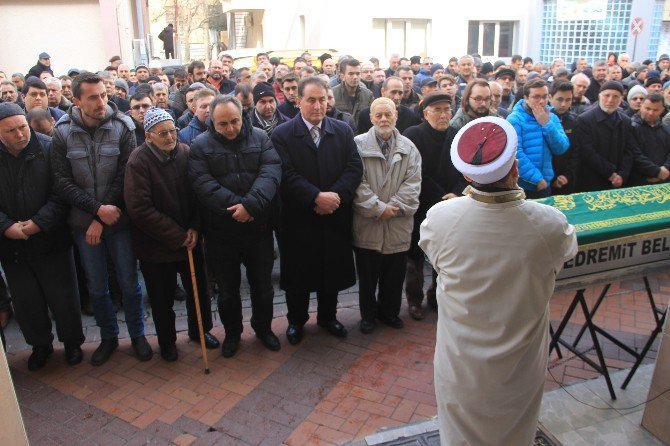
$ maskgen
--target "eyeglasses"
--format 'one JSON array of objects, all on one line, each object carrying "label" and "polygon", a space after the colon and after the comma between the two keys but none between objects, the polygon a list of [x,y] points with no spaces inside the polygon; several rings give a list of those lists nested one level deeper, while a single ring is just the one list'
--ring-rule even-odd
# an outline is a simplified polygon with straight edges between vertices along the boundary
[{"label": "eyeglasses", "polygon": [[132,110],[137,110],[141,109],[145,110],[149,109],[154,106],[150,104],[136,104],[131,107]]},{"label": "eyeglasses", "polygon": [[490,102],[491,101],[491,97],[490,96],[486,97],[476,96],[478,97],[471,97],[470,99],[478,103],[486,102]]},{"label": "eyeglasses", "polygon": [[174,129],[164,130],[159,132],[155,132],[149,131],[149,133],[152,133],[157,135],[161,138],[165,138],[169,135],[168,134],[172,136],[176,136],[178,131],[176,128],[172,128]]}]

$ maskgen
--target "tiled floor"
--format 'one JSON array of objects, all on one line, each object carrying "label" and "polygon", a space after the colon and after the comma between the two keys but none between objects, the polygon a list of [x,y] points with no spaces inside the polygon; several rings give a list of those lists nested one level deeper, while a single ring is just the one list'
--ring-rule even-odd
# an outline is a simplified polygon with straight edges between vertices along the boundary
[{"label": "tiled floor", "polygon": [[[372,335],[361,335],[357,328],[358,316],[356,288],[342,294],[339,317],[350,332],[347,340],[334,339],[309,322],[306,337],[298,347],[286,343],[283,296],[278,291],[274,328],[283,343],[281,352],[265,351],[246,325],[240,352],[232,359],[221,358],[219,351],[209,351],[211,375],[204,375],[199,346],[189,340],[183,332],[178,335],[179,362],[166,364],[157,354],[150,362],[140,363],[132,356],[128,338],[122,340],[120,350],[102,367],[92,367],[87,361],[73,368],[65,365],[60,343],[46,368],[36,373],[27,372],[26,361],[29,353],[13,320],[10,325],[8,357],[31,445],[71,444],[110,445],[135,444],[220,445],[330,445],[358,442],[383,429],[430,420],[436,413],[432,369],[436,314],[430,311],[424,321],[409,320],[404,306],[401,314],[407,325],[402,331],[381,327]],[[630,441],[643,446],[645,432],[636,427],[641,411],[610,410],[599,412],[575,402],[548,376],[543,419],[564,444],[631,444],[616,441]],[[615,285],[597,320],[630,342],[641,346],[652,322],[640,284],[631,281]],[[577,383],[578,396],[603,406],[609,401],[601,380],[584,381],[598,376],[578,358],[559,361],[552,355],[550,366],[556,381],[566,384]],[[641,389],[651,372],[651,366],[641,369],[626,392],[617,389],[617,407],[627,407],[645,399],[634,392]],[[631,358],[607,341],[603,347],[611,370],[630,368]],[[651,283],[661,303],[670,299],[670,274],[654,277]],[[558,321],[571,296],[558,292],[551,300],[552,321]],[[87,343],[84,348],[87,360],[95,347],[96,329],[87,317]],[[185,330],[183,304],[178,305],[178,328]],[[566,336],[574,335],[580,324],[576,317]],[[217,320],[213,331],[221,340],[224,331]],[[653,363],[657,347],[651,349],[647,363]],[[589,290],[590,303],[598,290]],[[552,409],[562,415],[552,419]],[[153,329],[149,319],[147,323],[149,334]],[[155,336],[149,342],[157,349]],[[569,410],[574,416],[562,416]]]},{"label": "tiled floor", "polygon": [[570,386],[565,389],[558,389],[545,393],[543,400],[540,421],[560,441],[565,445],[586,446],[606,445],[611,446],[650,446],[663,444],[641,427],[640,423],[644,409],[653,370],[653,363],[641,367],[625,391],[619,388],[627,374],[627,369],[611,374],[617,393],[617,400],[610,400],[603,377]]}]

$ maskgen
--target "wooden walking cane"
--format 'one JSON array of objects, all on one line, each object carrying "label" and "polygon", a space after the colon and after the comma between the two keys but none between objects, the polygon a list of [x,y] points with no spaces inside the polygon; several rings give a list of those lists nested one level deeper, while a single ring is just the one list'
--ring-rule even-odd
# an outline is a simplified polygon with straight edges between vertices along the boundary
[{"label": "wooden walking cane", "polygon": [[209,375],[210,371],[208,365],[208,358],[205,343],[201,312],[199,298],[197,283],[195,273],[195,269],[192,251],[192,249],[187,249],[192,283],[193,288],[194,300],[196,311],[199,334],[201,347],[205,366],[204,373]]}]

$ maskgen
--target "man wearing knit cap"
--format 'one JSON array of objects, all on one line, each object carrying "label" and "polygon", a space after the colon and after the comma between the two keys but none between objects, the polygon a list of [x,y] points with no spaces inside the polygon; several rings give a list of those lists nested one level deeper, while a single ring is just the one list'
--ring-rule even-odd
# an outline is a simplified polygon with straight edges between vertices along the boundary
[{"label": "man wearing knit cap", "polygon": [[432,77],[437,80],[445,74],[444,66],[438,63],[435,64],[434,64],[430,67],[430,71],[431,77]]},{"label": "man wearing knit cap", "polygon": [[179,274],[187,296],[188,333],[191,340],[198,341],[199,336],[190,270],[188,263],[187,250],[193,250],[196,278],[206,347],[217,348],[220,342],[208,332],[212,329],[211,307],[200,240],[200,221],[197,209],[197,203],[188,178],[188,146],[177,141],[177,128],[173,119],[164,109],[150,108],[144,116],[145,143],[131,153],[126,168],[124,194],[127,211],[132,223],[133,248],[139,260],[152,310],[152,315],[156,329],[161,357],[167,361],[175,361],[178,356],[176,344],[175,315],[173,309],[175,290]]},{"label": "man wearing knit cap", "polygon": [[494,71],[493,66],[490,62],[486,62],[484,63],[483,63],[478,74],[478,77],[486,80],[490,80],[493,79],[494,75]]},{"label": "man wearing knit cap", "polygon": [[67,205],[53,193],[52,170],[49,160],[51,138],[30,129],[22,109],[14,103],[1,103],[0,108],[0,176],[4,179],[0,184],[0,261],[5,273],[11,292],[16,318],[25,340],[34,349],[28,360],[28,370],[39,370],[44,366],[48,357],[53,353],[50,311],[55,321],[59,341],[65,343],[65,358],[69,365],[78,364],[84,358],[80,346],[84,341],[70,234],[66,223]]},{"label": "man wearing knit cap", "polygon": [[[438,273],[438,310],[437,337],[434,362],[435,386],[441,442],[442,446],[468,444],[531,445],[535,435],[545,380],[549,340],[549,299],[553,293],[556,274],[578,250],[574,228],[558,210],[526,199],[523,192],[517,185],[518,164],[515,158],[517,139],[515,129],[501,118],[485,117],[470,122],[459,131],[451,145],[450,156],[454,165],[470,183],[463,197],[441,202],[430,209],[421,227],[421,239],[419,244]],[[519,259],[524,259],[524,268],[519,268]]]},{"label": "man wearing knit cap", "polygon": [[661,80],[657,77],[651,77],[646,79],[644,85],[646,89],[648,94],[655,93],[661,93],[662,91],[662,84]]},{"label": "man wearing knit cap", "polygon": [[98,74],[84,73],[73,81],[73,108],[56,125],[52,146],[51,160],[56,192],[71,206],[68,220],[86,275],[96,323],[100,328],[101,343],[91,357],[91,364],[98,366],[106,362],[118,346],[119,325],[109,293],[106,250],[110,254],[121,290],[126,323],[134,351],[141,361],[150,361],[153,352],[144,335],[142,296],[138,291],[137,266],[131,243],[130,230],[123,206],[123,182],[127,159],[136,146],[135,127],[131,118],[120,113],[108,99],[103,79]]},{"label": "man wearing knit cap", "polygon": [[120,98],[126,100],[128,100],[128,96],[129,88],[128,84],[125,80],[121,78],[117,78],[115,81],[115,94]]},{"label": "man wearing knit cap", "polygon": [[290,119],[277,110],[278,105],[273,86],[265,82],[260,82],[254,88],[252,93],[253,95],[254,108],[251,114],[251,122],[254,127],[262,129],[270,137],[274,128]]},{"label": "man wearing knit cap", "polygon": [[574,141],[578,148],[581,160],[577,176],[576,191],[580,192],[604,190],[621,187],[625,185],[631,170],[637,148],[632,130],[630,118],[619,109],[623,95],[623,85],[617,81],[607,81],[601,86],[598,103],[583,113],[578,117],[575,129]]},{"label": "man wearing knit cap", "polygon": [[[421,156],[422,168],[421,187],[418,210],[414,215],[414,224],[411,242],[407,257],[405,292],[407,298],[409,315],[418,320],[424,317],[422,306],[424,295],[423,289],[424,279],[424,256],[418,246],[419,234],[419,226],[423,220],[428,209],[438,202],[461,195],[465,185],[462,177],[445,158],[442,148],[450,142],[457,131],[449,125],[451,114],[451,96],[439,91],[426,96],[422,101],[424,122],[408,128],[403,135],[413,142]],[[435,293],[436,276],[433,272],[431,283],[426,293],[428,303],[431,308],[436,309]],[[447,161],[443,166],[440,161]],[[486,82],[480,79],[476,82]]]},{"label": "man wearing knit cap", "polygon": [[643,87],[639,85],[634,85],[628,92],[626,99],[628,104],[628,108],[624,112],[627,116],[631,117],[640,111],[643,102],[647,95],[647,90]]},{"label": "man wearing knit cap", "polygon": [[660,78],[663,82],[667,82],[670,78],[670,56],[667,54],[661,54],[656,64],[657,69],[660,73]]}]

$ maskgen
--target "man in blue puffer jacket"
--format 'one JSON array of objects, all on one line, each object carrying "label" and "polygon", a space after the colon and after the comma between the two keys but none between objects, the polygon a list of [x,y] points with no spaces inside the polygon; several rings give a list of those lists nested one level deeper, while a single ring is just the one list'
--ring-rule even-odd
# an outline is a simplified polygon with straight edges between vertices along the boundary
[{"label": "man in blue puffer jacket", "polygon": [[546,81],[539,79],[534,79],[524,84],[524,98],[515,105],[512,112],[507,118],[516,130],[518,138],[517,157],[519,164],[519,179],[518,183],[524,190],[528,198],[539,198],[551,196],[550,182],[554,175],[552,164],[552,156],[563,154],[569,147],[569,141],[557,116],[551,113],[547,107],[548,99],[548,89]]}]

